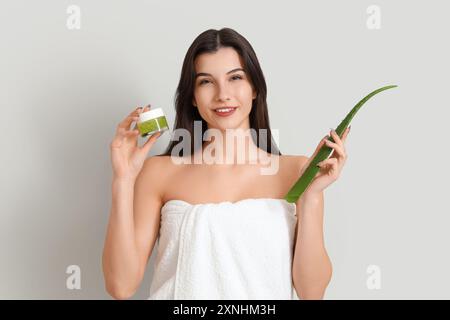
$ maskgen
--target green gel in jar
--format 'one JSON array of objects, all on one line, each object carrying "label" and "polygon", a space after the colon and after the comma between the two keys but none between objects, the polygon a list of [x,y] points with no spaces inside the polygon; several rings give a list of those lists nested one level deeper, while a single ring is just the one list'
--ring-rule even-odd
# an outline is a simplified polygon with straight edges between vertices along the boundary
[{"label": "green gel in jar", "polygon": [[145,137],[152,134],[165,131],[169,129],[166,118],[161,108],[156,108],[139,114],[139,119],[137,125],[137,127],[140,133],[141,137]]}]

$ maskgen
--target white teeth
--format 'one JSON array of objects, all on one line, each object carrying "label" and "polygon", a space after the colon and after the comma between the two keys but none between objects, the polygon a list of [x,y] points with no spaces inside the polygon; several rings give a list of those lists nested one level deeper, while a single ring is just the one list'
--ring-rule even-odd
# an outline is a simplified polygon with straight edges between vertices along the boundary
[{"label": "white teeth", "polygon": [[217,109],[214,111],[221,112],[228,112],[234,109],[235,108],[225,108],[223,109]]}]

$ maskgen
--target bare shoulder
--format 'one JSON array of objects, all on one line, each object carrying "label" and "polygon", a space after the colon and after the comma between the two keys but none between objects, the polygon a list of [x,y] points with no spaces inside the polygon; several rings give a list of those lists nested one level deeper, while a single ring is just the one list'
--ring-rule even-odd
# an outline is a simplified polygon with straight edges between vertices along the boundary
[{"label": "bare shoulder", "polygon": [[156,155],[149,157],[145,160],[138,179],[141,180],[141,184],[148,186],[151,185],[153,190],[155,191],[156,185],[157,187],[158,194],[162,197],[168,177],[170,176],[171,165],[170,156]]},{"label": "bare shoulder", "polygon": [[144,164],[142,170],[143,171],[147,174],[149,174],[156,173],[165,168],[169,166],[170,156],[156,155],[154,156],[148,157],[144,162]]},{"label": "bare shoulder", "polygon": [[147,157],[149,158],[145,159],[144,164],[142,167],[141,174],[146,177],[154,177],[160,175],[169,167],[169,163],[170,157],[168,156],[162,156],[156,155],[158,156]]}]

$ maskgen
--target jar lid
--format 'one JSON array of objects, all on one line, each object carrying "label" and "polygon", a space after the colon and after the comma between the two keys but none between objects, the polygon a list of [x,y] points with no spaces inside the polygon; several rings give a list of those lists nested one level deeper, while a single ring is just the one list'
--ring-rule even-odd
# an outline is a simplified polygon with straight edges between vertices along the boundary
[{"label": "jar lid", "polygon": [[162,109],[163,108],[156,108],[154,109],[150,109],[149,111],[143,112],[139,114],[139,122],[143,122],[148,120],[157,118],[165,115]]}]

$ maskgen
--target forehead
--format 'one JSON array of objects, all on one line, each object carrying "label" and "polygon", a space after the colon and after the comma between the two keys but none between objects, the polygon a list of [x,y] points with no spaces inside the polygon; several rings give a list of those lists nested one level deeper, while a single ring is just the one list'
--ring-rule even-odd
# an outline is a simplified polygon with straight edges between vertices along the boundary
[{"label": "forehead", "polygon": [[227,47],[225,48],[220,48],[217,52],[211,53],[204,53],[196,57],[195,62],[195,71],[198,73],[202,72],[214,74],[222,74],[226,73],[231,70],[239,67],[243,68],[241,58],[235,49]]}]

